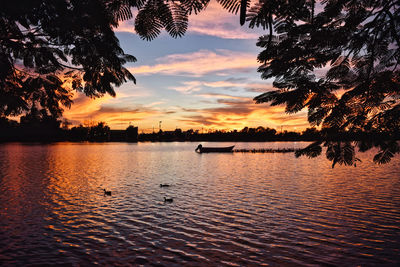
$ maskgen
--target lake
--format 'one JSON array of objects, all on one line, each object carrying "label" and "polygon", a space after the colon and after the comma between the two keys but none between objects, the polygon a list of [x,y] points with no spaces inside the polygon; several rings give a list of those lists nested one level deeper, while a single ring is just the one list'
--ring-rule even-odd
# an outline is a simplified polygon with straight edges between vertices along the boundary
[{"label": "lake", "polygon": [[[314,159],[295,158],[293,153],[256,154],[250,153],[226,153],[200,154],[193,152],[198,143],[110,143],[0,144],[0,266],[52,264],[85,265],[206,266],[256,266],[363,265],[400,265],[400,160],[398,156],[387,165],[372,164],[372,152],[357,155],[363,160],[355,167],[337,165],[333,170],[324,155]],[[306,143],[281,142],[277,143],[213,143],[214,147],[234,145],[238,148],[290,148],[305,147]],[[173,197],[173,203],[164,203],[163,197]],[[112,196],[104,196],[103,188],[112,191]],[[160,183],[168,183],[170,187],[160,187]],[[211,144],[203,142],[204,147]]]}]

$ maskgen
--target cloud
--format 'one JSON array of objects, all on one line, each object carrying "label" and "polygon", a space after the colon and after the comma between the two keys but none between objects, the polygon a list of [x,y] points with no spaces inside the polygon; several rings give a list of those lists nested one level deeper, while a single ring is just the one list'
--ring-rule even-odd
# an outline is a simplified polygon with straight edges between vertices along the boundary
[{"label": "cloud", "polygon": [[224,81],[209,82],[192,80],[194,81],[187,81],[180,83],[183,85],[179,86],[172,86],[167,88],[186,94],[198,91],[205,87],[217,88],[222,87],[236,87],[241,85],[230,82]]},{"label": "cloud", "polygon": [[76,97],[73,109],[68,110],[64,113],[64,117],[75,124],[83,124],[88,121],[95,122],[104,121],[113,129],[124,129],[128,126],[130,122],[140,126],[141,131],[152,132],[152,126],[157,126],[158,121],[162,120],[166,129],[177,126],[184,128],[199,128],[203,127],[217,129],[241,129],[246,126],[252,127],[263,126],[279,129],[282,124],[286,130],[300,129],[308,127],[306,118],[306,114],[302,112],[292,115],[285,114],[283,106],[278,106],[272,107],[266,104],[255,104],[251,97],[238,96],[211,92],[196,95],[197,97],[214,100],[206,105],[208,106],[199,108],[172,106],[165,108],[156,107],[157,105],[164,104],[164,100],[158,101],[146,105],[122,106],[120,103],[117,107],[111,100],[111,96],[97,99],[91,99],[81,94]]},{"label": "cloud", "polygon": [[246,85],[245,83],[240,83],[225,80],[225,81],[206,82],[203,84],[206,86],[215,88],[220,87],[242,87]]},{"label": "cloud", "polygon": [[157,59],[158,64],[152,65],[145,65],[137,67],[132,67],[128,69],[135,75],[148,75],[152,74],[177,75],[195,77],[199,77],[211,73],[226,75],[228,73],[235,73],[240,72],[242,73],[248,70],[254,71],[258,66],[256,56],[250,53],[246,53],[237,51],[225,50],[218,50],[214,52],[207,50],[201,50],[191,53],[168,55],[164,57]]},{"label": "cloud", "polygon": [[135,121],[141,121],[147,119],[148,116],[158,114],[161,112],[153,108],[140,105],[135,105],[135,107],[113,106],[109,103],[117,104],[125,97],[129,97],[129,95],[118,93],[122,97],[118,100],[108,95],[106,95],[100,98],[93,99],[88,97],[81,93],[77,93],[74,97],[74,103],[71,109],[65,110],[63,117],[67,119],[75,125],[82,124],[88,121],[97,122],[104,121],[112,128],[119,128],[123,123],[127,128],[128,122]]},{"label": "cloud", "polygon": [[170,89],[175,90],[177,91],[186,94],[197,91],[201,90],[201,85],[202,87],[203,83],[199,81],[186,81],[181,83],[184,85],[180,86],[171,86],[167,88]]},{"label": "cloud", "polygon": [[183,115],[179,121],[196,128],[205,127],[216,129],[231,129],[233,128],[240,129],[246,126],[252,127],[265,126],[278,129],[282,124],[286,130],[293,130],[298,128],[303,129],[309,126],[304,111],[293,115],[286,114],[283,106],[272,106],[255,104],[251,98],[213,94],[203,94],[200,96],[212,96],[217,97],[216,102],[221,106],[215,107],[194,109],[196,108],[185,108],[181,110],[187,113],[187,115]]},{"label": "cloud", "polygon": [[257,39],[260,34],[260,30],[250,30],[245,26],[241,27],[239,21],[239,16],[228,12],[228,10],[224,10],[219,3],[215,1],[211,1],[207,8],[199,14],[190,16],[189,21],[188,33],[204,35],[214,36],[225,39]]},{"label": "cloud", "polygon": [[66,109],[63,116],[68,118],[73,116],[76,117],[80,117],[84,114],[89,114],[99,109],[102,104],[107,102],[112,99],[114,98],[107,94],[102,97],[98,98],[91,98],[82,93],[76,93],[73,98],[74,103],[73,104],[71,109]]},{"label": "cloud", "polygon": [[145,107],[152,107],[166,103],[166,101],[155,101],[157,102],[153,102],[149,104],[145,105]]},{"label": "cloud", "polygon": [[134,23],[135,25],[134,19],[129,19],[131,20],[127,20],[120,22],[119,26],[116,28],[114,28],[114,31],[117,32],[125,32],[130,33],[137,34],[135,30],[135,28]]},{"label": "cloud", "polygon": [[202,93],[204,94],[199,94],[197,95],[205,98],[209,98],[216,99],[216,98],[223,99],[248,99],[245,97],[237,96],[233,96],[225,94],[211,93]]},{"label": "cloud", "polygon": [[273,87],[272,83],[265,81],[267,82],[261,83],[250,83],[245,86],[245,90],[248,92],[264,93],[265,92],[273,90],[275,90],[277,89]]},{"label": "cloud", "polygon": [[208,81],[194,80],[181,82],[181,85],[168,87],[168,89],[176,90],[177,91],[186,94],[199,91],[208,87],[212,90],[215,88],[228,89],[232,89],[229,91],[238,91],[237,88],[242,88],[244,91],[254,93],[254,92],[258,93],[262,93],[273,90],[273,87],[271,83],[265,82],[264,83],[250,82],[246,78],[242,79],[240,78],[234,79],[229,78],[224,80],[216,81]]},{"label": "cloud", "polygon": [[274,90],[273,86],[270,82],[258,83],[252,82],[254,83],[244,82],[236,82],[238,81],[233,82],[228,80],[223,80],[225,81],[207,82],[202,83],[206,86],[216,88],[243,88],[245,91],[250,92],[263,93],[269,91]]}]

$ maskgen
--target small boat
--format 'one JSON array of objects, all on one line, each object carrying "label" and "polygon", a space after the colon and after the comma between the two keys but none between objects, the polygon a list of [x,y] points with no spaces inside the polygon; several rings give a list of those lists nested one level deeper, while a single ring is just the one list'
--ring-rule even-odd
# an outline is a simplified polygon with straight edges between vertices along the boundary
[{"label": "small boat", "polygon": [[202,153],[219,152],[234,152],[232,151],[234,147],[235,146],[223,147],[204,147],[200,144],[195,150],[197,152]]}]

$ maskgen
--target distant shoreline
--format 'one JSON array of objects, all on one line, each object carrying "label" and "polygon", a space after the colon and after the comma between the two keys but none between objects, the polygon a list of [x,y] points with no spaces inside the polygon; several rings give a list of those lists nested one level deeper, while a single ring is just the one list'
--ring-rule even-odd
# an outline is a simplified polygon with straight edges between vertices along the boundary
[{"label": "distant shoreline", "polygon": [[318,140],[269,140],[259,141],[261,140],[253,141],[246,141],[224,140],[219,141],[217,140],[210,141],[208,140],[177,140],[155,141],[134,141],[136,142],[128,141],[123,141],[119,140],[111,141],[94,141],[80,140],[82,141],[76,140],[51,140],[47,141],[41,140],[9,140],[5,141],[0,139],[0,144],[13,143],[23,143],[28,144],[30,143],[35,144],[40,143],[40,144],[63,143],[94,143],[92,144],[99,143],[129,143],[127,144],[134,143],[171,143],[175,142],[180,143],[197,143],[201,142],[214,143],[230,143],[234,142],[243,143],[262,143],[285,142],[313,142]]},{"label": "distant shoreline", "polygon": [[302,142],[325,141],[362,141],[374,142],[378,140],[400,140],[400,133],[374,131],[368,132],[364,132],[360,131],[356,132],[336,131],[333,129],[325,129],[308,128],[302,132],[292,132],[284,131],[278,132],[274,129],[261,127],[253,128],[246,127],[239,131],[235,130],[229,131],[217,131],[201,133],[192,129],[185,131],[177,128],[173,131],[161,131],[150,133],[139,133],[138,127],[130,126],[125,130],[113,130],[103,123],[88,127],[80,126],[69,129],[65,128],[60,128],[58,123],[51,124],[37,123],[27,123],[23,124],[13,123],[9,121],[3,121],[2,126],[0,122],[0,143],[11,142],[20,142],[24,143],[39,142],[43,143],[62,142],[125,142],[129,143],[142,142]]}]

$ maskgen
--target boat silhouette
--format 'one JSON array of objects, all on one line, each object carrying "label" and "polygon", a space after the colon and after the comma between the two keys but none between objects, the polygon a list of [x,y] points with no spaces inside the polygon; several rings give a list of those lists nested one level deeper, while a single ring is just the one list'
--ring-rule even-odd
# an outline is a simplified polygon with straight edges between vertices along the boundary
[{"label": "boat silhouette", "polygon": [[200,143],[195,150],[195,151],[199,153],[204,153],[221,152],[234,152],[232,151],[234,147],[235,146],[223,147],[203,147]]}]

